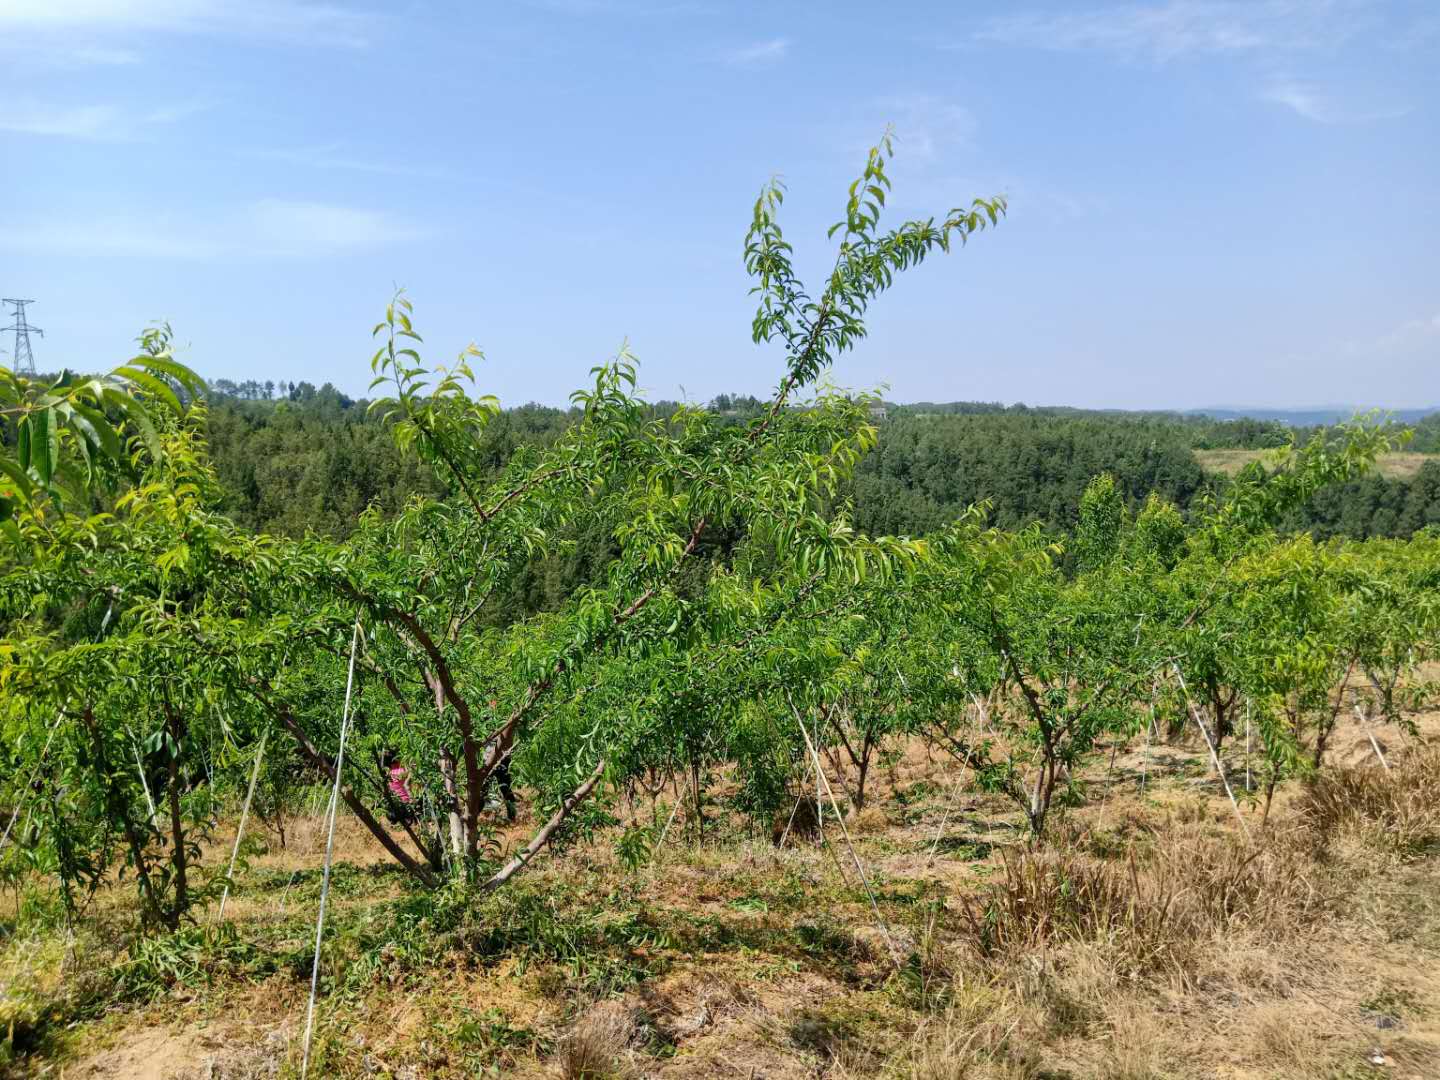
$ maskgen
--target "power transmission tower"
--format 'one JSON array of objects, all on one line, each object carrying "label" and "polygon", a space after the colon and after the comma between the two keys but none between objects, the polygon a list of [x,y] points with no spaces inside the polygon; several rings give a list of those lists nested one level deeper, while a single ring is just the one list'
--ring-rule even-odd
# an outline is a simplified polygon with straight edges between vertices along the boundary
[{"label": "power transmission tower", "polygon": [[35,375],[35,369],[30,339],[30,333],[43,337],[44,331],[27,323],[25,307],[34,300],[3,298],[0,302],[13,307],[14,321],[12,325],[4,328],[5,331],[15,331],[15,344],[12,356],[13,370],[20,374]]}]

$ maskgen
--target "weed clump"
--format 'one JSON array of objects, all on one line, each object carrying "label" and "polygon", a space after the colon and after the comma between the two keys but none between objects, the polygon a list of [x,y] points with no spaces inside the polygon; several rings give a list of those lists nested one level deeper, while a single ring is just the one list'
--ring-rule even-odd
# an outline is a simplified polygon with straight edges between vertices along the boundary
[{"label": "weed clump", "polygon": [[1069,942],[1100,943],[1126,968],[1136,973],[1161,967],[1189,971],[1199,948],[1216,934],[1241,928],[1259,930],[1300,925],[1326,905],[1326,896],[1307,860],[1293,843],[1274,839],[1247,849],[1228,840],[1181,833],[1154,844],[1144,858],[1132,849],[1125,860],[1106,861],[1073,851],[1043,850],[1004,854],[998,881],[961,908],[974,947],[987,959]]},{"label": "weed clump", "polygon": [[1360,841],[1367,850],[1379,847],[1409,858],[1434,852],[1440,843],[1440,753],[1440,746],[1426,746],[1405,756],[1388,771],[1374,765],[1330,768],[1307,782],[1299,801],[1300,816],[1316,837],[1321,853],[1328,851],[1335,840],[1350,836]]},{"label": "weed clump", "polygon": [[557,1047],[556,1062],[563,1080],[619,1080],[633,1073],[625,1056],[636,1031],[636,1023],[630,1011],[618,1002],[603,1002],[584,1013],[561,1039]]}]

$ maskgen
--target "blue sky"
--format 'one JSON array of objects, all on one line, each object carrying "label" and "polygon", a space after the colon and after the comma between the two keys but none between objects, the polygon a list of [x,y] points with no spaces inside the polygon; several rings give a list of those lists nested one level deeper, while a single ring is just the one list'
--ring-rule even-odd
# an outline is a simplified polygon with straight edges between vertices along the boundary
[{"label": "blue sky", "polygon": [[408,288],[432,359],[446,360],[472,339],[487,353],[479,381],[508,404],[560,401],[627,338],[651,396],[703,400],[721,391],[764,392],[779,376],[779,356],[753,344],[740,244],[757,189],[776,172],[787,181],[786,232],[815,279],[828,263],[825,233],[867,148],[890,122],[896,129],[894,221],[1003,193],[1011,216],[961,252],[913,271],[873,309],[870,340],[836,367],[836,381],[909,401],[970,399],[1128,407],[1440,404],[1440,3],[1366,0],[1169,0],[1128,3],[739,3],[638,0],[359,4],[294,0],[0,0],[1,291],[33,297],[40,366],[95,368],[119,361],[147,322],[170,319],[193,366],[212,377],[328,381],[357,394],[368,382],[369,331],[395,284]]}]

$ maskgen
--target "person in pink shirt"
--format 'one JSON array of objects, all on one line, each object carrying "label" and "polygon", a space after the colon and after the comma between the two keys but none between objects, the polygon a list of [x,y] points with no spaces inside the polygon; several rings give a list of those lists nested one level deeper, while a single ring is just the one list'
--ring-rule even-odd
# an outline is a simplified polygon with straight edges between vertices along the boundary
[{"label": "person in pink shirt", "polygon": [[413,818],[413,807],[414,799],[407,782],[408,770],[405,765],[398,760],[398,756],[393,749],[387,749],[382,756],[381,764],[385,774],[387,791],[393,800],[390,817],[398,823],[402,816]]}]

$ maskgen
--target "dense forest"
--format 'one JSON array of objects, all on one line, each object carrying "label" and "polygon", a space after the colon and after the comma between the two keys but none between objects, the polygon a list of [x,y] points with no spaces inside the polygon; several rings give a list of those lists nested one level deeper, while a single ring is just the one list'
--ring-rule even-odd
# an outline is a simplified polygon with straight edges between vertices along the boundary
[{"label": "dense forest", "polygon": [[[1217,491],[1225,479],[1205,472],[1196,461],[1194,450],[1270,448],[1309,438],[1317,429],[1292,429],[1275,421],[968,403],[927,403],[874,410],[881,434],[875,452],[861,460],[848,490],[857,527],[871,534],[921,535],[953,521],[971,504],[988,503],[992,523],[1009,529],[1036,522],[1051,530],[1073,528],[1080,497],[1094,475],[1110,473],[1133,510],[1153,491],[1187,511],[1198,497]],[[251,529],[300,537],[308,530],[336,538],[347,535],[367,506],[392,515],[413,494],[439,495],[433,474],[399,453],[383,427],[367,414],[367,403],[350,399],[328,384],[317,390],[311,383],[235,383],[221,379],[211,384],[210,442],[231,515]],[[1423,527],[1440,524],[1440,461],[1427,463],[1410,479],[1388,478],[1377,474],[1320,492],[1289,524],[1320,537],[1406,537]],[[531,404],[503,411],[485,433],[484,459],[497,475],[519,447],[549,445],[575,420],[576,412]],[[719,395],[709,407],[738,422],[754,415],[762,403],[746,395]],[[1417,422],[1410,450],[1440,451],[1440,413]],[[656,413],[674,411],[674,403],[658,402]]]}]

